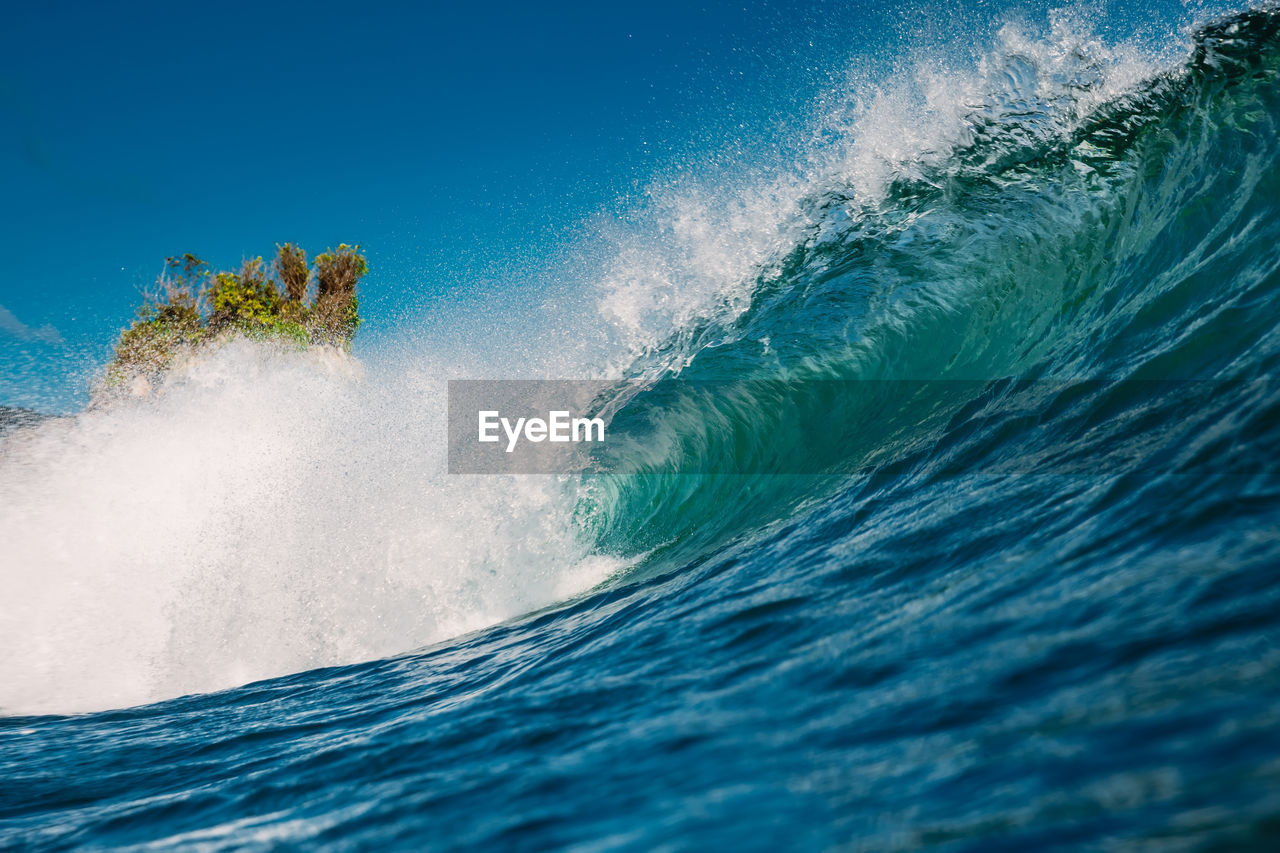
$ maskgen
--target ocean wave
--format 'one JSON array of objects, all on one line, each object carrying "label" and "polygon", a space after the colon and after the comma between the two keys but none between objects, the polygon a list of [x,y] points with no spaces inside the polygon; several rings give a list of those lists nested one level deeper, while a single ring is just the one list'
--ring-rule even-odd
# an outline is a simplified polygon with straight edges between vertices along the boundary
[{"label": "ocean wave", "polygon": [[[1277,12],[1263,7],[1196,31],[1179,60],[1107,42],[1074,15],[1058,15],[1043,39],[1009,25],[977,66],[963,72],[922,63],[908,82],[857,93],[819,119],[801,160],[714,186],[677,182],[650,190],[650,203],[597,238],[610,249],[593,293],[605,355],[541,364],[548,371],[578,371],[620,379],[613,419],[632,449],[601,461],[609,473],[549,479],[448,477],[444,472],[444,379],[457,365],[442,355],[401,357],[359,375],[249,343],[220,349],[160,397],[15,431],[0,439],[0,528],[15,602],[0,622],[0,705],[7,713],[94,710],[213,690],[275,675],[401,653],[562,601],[607,581],[670,571],[746,537],[787,524],[801,508],[886,483],[889,473],[915,483],[963,453],[973,466],[999,470],[1010,419],[972,416],[1008,379],[1246,379],[1270,374],[1276,360],[1277,136]],[[889,413],[872,433],[834,429],[828,444],[814,444],[765,411],[818,411],[837,424],[866,423],[871,400],[814,396],[823,381],[964,380],[965,395],[924,401],[930,418]],[[728,396],[681,409],[680,383],[769,380],[774,399]],[[1256,400],[1224,395],[1198,428],[1208,434],[1244,412],[1270,410]],[[1044,449],[1075,440],[1080,422],[1045,416]],[[802,454],[806,476],[689,474],[678,471],[777,470]],[[1121,419],[1148,408],[1158,421],[1161,401],[1138,396],[1114,407]],[[635,416],[661,404],[684,415],[653,421]],[[477,358],[465,367],[475,376],[494,368]]]}]

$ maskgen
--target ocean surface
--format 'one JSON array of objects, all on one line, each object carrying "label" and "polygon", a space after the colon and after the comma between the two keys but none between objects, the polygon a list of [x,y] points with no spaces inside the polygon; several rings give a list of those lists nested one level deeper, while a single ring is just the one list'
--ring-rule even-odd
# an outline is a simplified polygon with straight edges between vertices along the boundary
[{"label": "ocean surface", "polygon": [[[690,189],[655,204],[652,223],[625,231],[586,302],[604,331],[569,362],[539,364],[545,375],[617,382],[611,430],[627,438],[579,472],[534,476],[451,476],[443,472],[443,381],[459,369],[426,353],[368,365],[243,343],[218,352],[155,399],[12,427],[0,435],[0,713],[0,849],[463,849],[1278,850],[1280,841],[1280,11],[1268,5],[1168,33],[1163,54],[1113,42],[1066,13],[1040,34],[1008,25],[968,68],[941,68],[925,57],[902,86],[836,92],[796,168],[753,176],[724,197]],[[493,365],[469,364],[470,376],[501,378]]]}]

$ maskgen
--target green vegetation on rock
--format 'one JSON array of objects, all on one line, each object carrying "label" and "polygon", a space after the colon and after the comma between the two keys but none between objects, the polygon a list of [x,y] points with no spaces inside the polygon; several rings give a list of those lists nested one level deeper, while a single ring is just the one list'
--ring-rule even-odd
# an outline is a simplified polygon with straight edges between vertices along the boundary
[{"label": "green vegetation on rock", "polygon": [[245,261],[238,272],[212,272],[204,262],[190,253],[168,259],[158,290],[139,311],[139,318],[122,334],[107,372],[108,387],[122,387],[142,380],[146,388],[183,357],[208,344],[235,336],[276,341],[299,347],[326,345],[348,349],[360,321],[355,291],[359,280],[369,269],[357,246],[343,245],[317,256],[309,269],[305,251],[287,243],[277,247],[277,257],[269,267],[260,257]]}]

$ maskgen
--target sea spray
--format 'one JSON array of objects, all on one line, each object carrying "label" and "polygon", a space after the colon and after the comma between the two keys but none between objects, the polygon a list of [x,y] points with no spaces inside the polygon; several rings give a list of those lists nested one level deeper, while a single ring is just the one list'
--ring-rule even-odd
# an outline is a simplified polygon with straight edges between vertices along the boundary
[{"label": "sea spray", "polygon": [[223,346],[176,378],[155,399],[133,400],[25,430],[0,444],[0,540],[4,541],[8,605],[0,618],[0,641],[7,650],[0,667],[5,712],[94,710],[226,687],[298,670],[395,654],[517,615],[591,587],[620,565],[587,553],[563,505],[560,482],[545,479],[449,477],[444,472],[444,385],[424,363],[372,381],[351,362],[242,340]]}]

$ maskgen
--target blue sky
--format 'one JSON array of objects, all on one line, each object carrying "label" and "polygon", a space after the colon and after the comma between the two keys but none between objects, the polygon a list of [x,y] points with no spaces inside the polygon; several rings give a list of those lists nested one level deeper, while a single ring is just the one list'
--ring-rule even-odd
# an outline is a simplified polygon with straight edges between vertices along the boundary
[{"label": "blue sky", "polygon": [[779,109],[818,81],[842,38],[819,3],[790,8],[747,1],[734,3],[544,4],[306,3],[39,3],[8,11],[0,42],[0,106],[7,118],[0,140],[0,171],[5,259],[0,282],[0,402],[66,410],[83,402],[86,383],[167,256],[189,250],[225,267],[291,240],[315,251],[340,241],[362,243],[374,268],[365,286],[366,336],[376,338],[447,302],[453,293],[493,279],[511,251],[528,258],[648,174],[654,158],[673,158],[702,140]]},{"label": "blue sky", "polygon": [[[897,42],[946,37],[947,23],[928,10],[880,2],[727,2],[580,3],[435,5],[424,3],[32,3],[8,11],[0,35],[0,192],[4,259],[0,278],[0,403],[66,411],[84,404],[88,384],[167,256],[190,250],[225,268],[291,240],[314,252],[343,241],[362,244],[371,261],[361,306],[368,322],[357,345],[372,345],[472,294],[538,284],[538,258],[545,257],[592,212],[606,209],[657,171],[709,147],[769,145],[771,127],[795,113],[855,57],[884,62]],[[989,4],[978,2],[969,11],[980,18]]]}]

